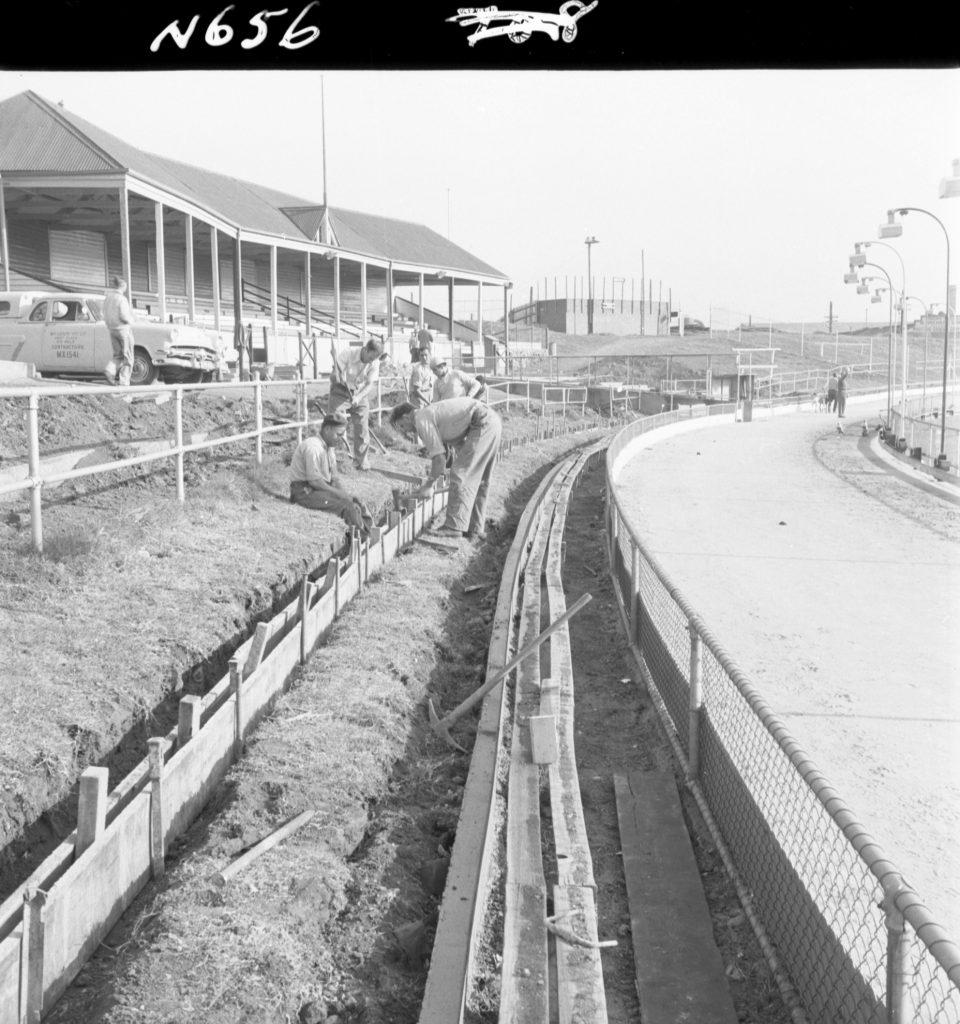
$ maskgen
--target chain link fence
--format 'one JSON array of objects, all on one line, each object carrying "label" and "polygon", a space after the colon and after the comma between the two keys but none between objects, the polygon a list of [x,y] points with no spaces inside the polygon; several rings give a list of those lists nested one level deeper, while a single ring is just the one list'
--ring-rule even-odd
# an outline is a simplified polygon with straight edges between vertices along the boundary
[{"label": "chain link fence", "polygon": [[[796,994],[795,1019],[827,1024],[960,1024],[960,950],[934,921],[926,907],[770,709],[620,513],[615,477],[616,460],[633,438],[688,416],[667,412],[638,420],[625,427],[609,446],[607,460],[607,524],[611,570],[634,652],[695,796],[703,803],[741,882],[748,913],[784,970],[786,989]],[[734,405],[710,406],[712,414],[734,413]]]}]

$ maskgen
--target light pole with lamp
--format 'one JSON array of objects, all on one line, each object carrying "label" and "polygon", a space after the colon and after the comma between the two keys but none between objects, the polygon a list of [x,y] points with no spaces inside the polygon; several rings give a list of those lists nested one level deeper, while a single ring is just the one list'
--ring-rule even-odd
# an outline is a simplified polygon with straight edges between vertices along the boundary
[{"label": "light pole with lamp", "polygon": [[880,227],[881,237],[899,237],[902,233],[902,224],[894,220],[895,213],[904,216],[910,212],[921,212],[935,220],[943,231],[946,243],[946,289],[944,335],[944,351],[943,368],[940,452],[934,461],[937,468],[947,468],[949,464],[945,451],[945,441],[949,348],[950,279],[950,250],[949,235],[942,221],[929,211],[921,208],[907,207],[899,207],[887,211],[888,223]]},{"label": "light pole with lamp", "polygon": [[900,343],[902,351],[901,386],[901,408],[905,408],[907,375],[908,371],[908,350],[906,309],[902,299],[905,294],[905,268],[903,260],[898,250],[888,243],[881,241],[860,241],[855,243],[855,253],[860,254],[862,248],[868,248],[872,245],[879,245],[893,252],[897,258],[901,268]]},{"label": "light pole with lamp", "polygon": [[[861,266],[870,266],[880,271],[888,281],[889,299],[889,312],[888,319],[889,323],[888,362],[887,409],[886,424],[888,428],[892,417],[892,399],[893,335],[894,331],[893,324],[892,306],[893,300],[893,291],[892,281],[887,271],[881,266],[864,260]],[[844,274],[844,283],[859,283],[859,279],[855,273]]]},{"label": "light pole with lamp", "polygon": [[593,302],[591,260],[591,248],[594,244],[598,244],[598,239],[593,236],[589,236],[584,240],[587,247],[588,269],[588,273],[587,328],[588,335],[593,333]]},{"label": "light pole with lamp", "polygon": [[914,301],[918,302],[923,306],[924,312],[924,339],[923,362],[923,375],[922,388],[921,409],[924,414],[926,410],[925,403],[927,368],[927,346],[929,338],[929,310],[925,302],[917,297],[911,296],[904,296],[904,304],[909,301]]}]

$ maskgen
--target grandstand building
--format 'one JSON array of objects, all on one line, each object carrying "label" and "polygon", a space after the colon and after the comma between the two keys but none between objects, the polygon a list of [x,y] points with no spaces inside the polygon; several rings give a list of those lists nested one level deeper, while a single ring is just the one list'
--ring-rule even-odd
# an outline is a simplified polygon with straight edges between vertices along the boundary
[{"label": "grandstand building", "polygon": [[[300,335],[358,342],[373,333],[392,343],[396,333],[422,319],[469,356],[482,358],[486,348],[481,310],[484,287],[502,288],[507,317],[510,280],[499,270],[425,226],[388,217],[341,209],[142,151],[29,90],[0,103],[0,288],[102,291],[114,273],[129,281],[132,301],[141,318],[199,323],[236,342],[244,338],[237,325],[248,325],[297,362]],[[453,319],[455,287],[470,286],[477,299],[477,318],[468,329]],[[419,301],[397,321],[394,289],[412,286]],[[424,311],[424,290],[446,285],[447,310]],[[405,339],[395,350],[401,359],[407,348]]]}]

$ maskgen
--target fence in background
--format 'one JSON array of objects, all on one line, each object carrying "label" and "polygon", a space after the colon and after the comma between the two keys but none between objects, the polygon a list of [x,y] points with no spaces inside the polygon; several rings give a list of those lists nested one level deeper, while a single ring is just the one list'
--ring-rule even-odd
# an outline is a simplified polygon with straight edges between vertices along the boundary
[{"label": "fence in background", "polygon": [[[635,421],[616,435],[607,452],[607,531],[610,568],[631,647],[693,791],[736,881],[744,907],[756,927],[769,956],[783,963],[810,1021],[861,1024],[955,1024],[960,1021],[960,952],[894,866],[786,730],[643,543],[621,511],[615,477],[616,461],[629,443],[642,434],[677,421],[680,415],[667,413]],[[706,414],[733,413],[733,405],[706,408]]]}]

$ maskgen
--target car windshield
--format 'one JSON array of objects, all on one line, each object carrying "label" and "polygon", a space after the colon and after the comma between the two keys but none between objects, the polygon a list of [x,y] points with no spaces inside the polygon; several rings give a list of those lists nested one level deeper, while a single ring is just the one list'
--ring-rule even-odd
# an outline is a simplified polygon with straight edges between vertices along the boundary
[{"label": "car windshield", "polygon": [[101,300],[95,299],[87,299],[86,302],[88,308],[93,317],[93,319],[98,321],[103,319],[102,306]]}]

